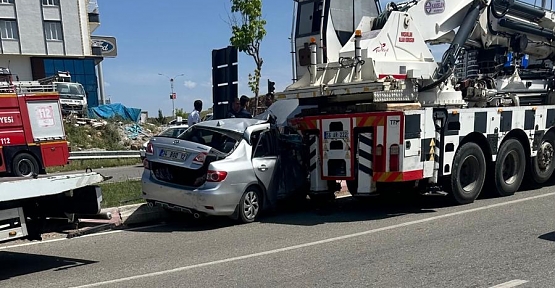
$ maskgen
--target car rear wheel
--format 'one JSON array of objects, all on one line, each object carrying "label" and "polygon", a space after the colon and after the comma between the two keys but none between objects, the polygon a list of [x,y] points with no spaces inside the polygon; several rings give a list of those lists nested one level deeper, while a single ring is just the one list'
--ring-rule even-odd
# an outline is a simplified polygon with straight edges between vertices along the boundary
[{"label": "car rear wheel", "polygon": [[39,165],[36,159],[31,155],[27,153],[22,153],[17,155],[13,159],[13,165],[12,172],[15,176],[24,177],[29,177],[35,174],[39,174]]},{"label": "car rear wheel", "polygon": [[249,187],[243,195],[239,204],[239,214],[241,222],[246,223],[250,223],[255,221],[258,217],[260,213],[261,209],[261,201],[260,194],[259,190],[253,187]]}]

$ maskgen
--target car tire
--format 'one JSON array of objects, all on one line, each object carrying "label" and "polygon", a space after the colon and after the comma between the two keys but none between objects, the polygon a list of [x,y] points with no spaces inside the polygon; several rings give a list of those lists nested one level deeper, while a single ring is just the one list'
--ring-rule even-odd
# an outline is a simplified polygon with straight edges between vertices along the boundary
[{"label": "car tire", "polygon": [[13,158],[12,165],[12,175],[20,177],[29,177],[35,174],[39,175],[40,171],[39,165],[37,161],[31,154],[25,153],[20,153]]},{"label": "car tire", "polygon": [[246,192],[242,196],[238,208],[239,220],[243,223],[251,223],[256,221],[261,211],[262,205],[261,196],[260,198],[261,193],[257,188],[253,187],[249,187]]}]

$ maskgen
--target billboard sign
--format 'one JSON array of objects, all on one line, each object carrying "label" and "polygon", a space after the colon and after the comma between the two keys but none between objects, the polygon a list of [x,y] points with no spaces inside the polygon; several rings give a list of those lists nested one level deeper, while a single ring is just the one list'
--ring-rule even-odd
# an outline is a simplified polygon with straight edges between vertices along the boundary
[{"label": "billboard sign", "polygon": [[102,52],[102,57],[112,58],[117,56],[117,47],[116,38],[111,36],[93,36],[95,35],[91,36],[92,47],[100,47]]}]

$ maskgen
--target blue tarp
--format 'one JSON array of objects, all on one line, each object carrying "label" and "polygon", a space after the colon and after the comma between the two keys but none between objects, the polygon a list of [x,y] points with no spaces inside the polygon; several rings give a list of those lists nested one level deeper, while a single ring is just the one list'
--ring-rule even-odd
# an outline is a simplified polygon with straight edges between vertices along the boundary
[{"label": "blue tarp", "polygon": [[118,116],[126,120],[130,120],[137,123],[140,119],[141,109],[135,108],[129,108],[121,104],[117,103],[115,104],[102,105],[94,107],[88,109],[90,118],[99,118],[106,119],[113,118]]}]

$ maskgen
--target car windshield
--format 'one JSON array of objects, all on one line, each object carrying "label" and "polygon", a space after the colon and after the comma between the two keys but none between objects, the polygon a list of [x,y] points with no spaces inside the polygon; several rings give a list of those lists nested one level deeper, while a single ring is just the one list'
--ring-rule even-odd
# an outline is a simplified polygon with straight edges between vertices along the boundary
[{"label": "car windshield", "polygon": [[79,98],[85,95],[85,92],[82,86],[78,83],[58,83],[56,84],[57,90],[61,95]]},{"label": "car windshield", "polygon": [[241,139],[241,135],[237,133],[230,131],[226,131],[215,129],[211,129],[204,127],[193,126],[178,137],[180,139],[197,143],[208,146],[224,153],[228,153],[232,152],[235,147],[236,143]]},{"label": "car windshield", "polygon": [[176,138],[186,130],[187,130],[188,127],[173,127],[175,128],[170,128],[162,132],[158,135],[156,136],[160,137],[163,137]]}]

